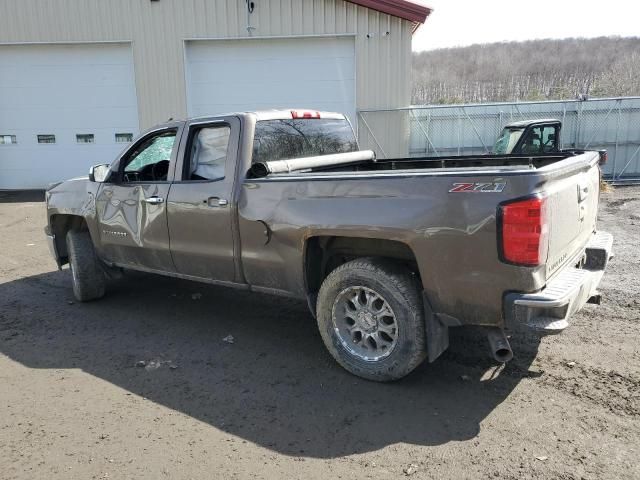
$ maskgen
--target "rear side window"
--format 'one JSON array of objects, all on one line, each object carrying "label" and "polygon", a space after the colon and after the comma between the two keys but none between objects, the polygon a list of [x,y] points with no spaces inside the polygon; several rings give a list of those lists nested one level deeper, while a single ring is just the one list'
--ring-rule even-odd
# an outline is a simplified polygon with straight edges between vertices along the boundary
[{"label": "rear side window", "polygon": [[558,136],[557,127],[553,126],[545,126],[542,130],[542,134],[541,134],[544,153],[554,151],[558,149]]},{"label": "rear side window", "polygon": [[256,122],[252,162],[261,162],[349,152],[357,151],[357,143],[352,128],[346,120],[334,119],[281,119],[277,120],[265,120]]},{"label": "rear side window", "polygon": [[189,166],[189,170],[185,176],[185,180],[220,180],[224,178],[231,129],[228,125],[218,126],[200,128],[192,138]]},{"label": "rear side window", "polygon": [[539,127],[535,127],[529,130],[524,139],[519,153],[530,154],[541,154],[551,152],[557,149],[557,137],[556,126],[541,126]]}]

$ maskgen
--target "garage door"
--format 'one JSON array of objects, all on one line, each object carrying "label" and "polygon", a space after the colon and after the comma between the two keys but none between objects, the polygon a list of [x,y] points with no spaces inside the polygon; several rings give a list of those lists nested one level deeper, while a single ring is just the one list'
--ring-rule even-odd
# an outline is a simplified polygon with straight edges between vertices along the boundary
[{"label": "garage door", "polygon": [[85,175],[92,164],[111,162],[118,153],[138,130],[138,119],[131,49],[127,44],[96,44],[92,45],[28,45],[0,46],[0,189],[43,188],[49,183],[80,175]]},{"label": "garage door", "polygon": [[354,123],[355,117],[355,74],[354,41],[352,37],[337,38],[307,38],[229,41],[225,40],[188,42],[186,47],[187,91],[188,112],[190,116],[205,116],[228,112],[275,108],[304,108],[346,113]]}]

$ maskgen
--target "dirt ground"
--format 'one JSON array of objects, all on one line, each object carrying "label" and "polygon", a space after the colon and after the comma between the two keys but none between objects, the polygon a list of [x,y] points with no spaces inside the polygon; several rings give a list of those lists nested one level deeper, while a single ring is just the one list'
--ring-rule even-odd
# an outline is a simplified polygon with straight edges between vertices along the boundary
[{"label": "dirt ground", "polygon": [[[112,285],[103,301],[84,304],[73,302],[68,269],[56,271],[43,236],[44,206],[37,197],[0,195],[0,479],[168,478],[172,479],[251,478],[282,479],[429,478],[446,479],[481,478],[638,479],[640,474],[640,187],[621,187],[603,195],[600,228],[615,234],[615,256],[602,283],[603,305],[587,305],[562,335],[542,338],[520,331],[511,338],[516,358],[504,368],[498,368],[488,356],[487,340],[477,331],[454,331],[451,349],[434,364],[424,364],[407,378],[395,384],[376,384],[353,377],[337,366],[326,352],[304,303],[135,273]],[[232,344],[222,340],[230,334],[235,339]]]}]

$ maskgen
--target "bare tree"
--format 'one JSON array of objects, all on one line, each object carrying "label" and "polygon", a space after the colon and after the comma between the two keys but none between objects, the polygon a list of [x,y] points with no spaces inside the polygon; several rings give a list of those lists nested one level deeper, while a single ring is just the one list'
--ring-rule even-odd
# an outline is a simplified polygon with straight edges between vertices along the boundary
[{"label": "bare tree", "polygon": [[592,39],[541,40],[475,45],[467,47],[442,49],[413,54],[413,69],[412,104],[475,103],[481,102],[562,99],[574,98],[579,95],[604,96],[640,95],[640,38],[601,37]]}]

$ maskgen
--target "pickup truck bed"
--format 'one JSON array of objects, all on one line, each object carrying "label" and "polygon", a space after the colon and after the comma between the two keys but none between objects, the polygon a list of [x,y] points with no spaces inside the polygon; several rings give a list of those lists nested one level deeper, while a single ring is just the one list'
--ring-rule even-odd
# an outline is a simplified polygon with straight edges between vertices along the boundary
[{"label": "pickup truck bed", "polygon": [[[550,334],[567,326],[569,315],[597,295],[596,288],[611,253],[611,235],[596,231],[600,174],[598,152],[567,152],[542,156],[490,156],[369,160],[317,166],[322,155],[313,157],[315,168],[305,168],[305,152],[340,155],[356,148],[340,115],[319,113],[299,118],[295,111],[246,113],[167,124],[144,134],[113,163],[103,182],[76,179],[57,186],[47,192],[50,244],[59,266],[69,261],[74,271],[81,269],[79,261],[74,262],[73,245],[85,231],[85,249],[94,249],[96,261],[88,275],[98,279],[98,269],[128,268],[305,299],[317,319],[324,342],[339,363],[357,375],[376,380],[392,380],[406,375],[427,355],[432,362],[448,345],[448,328],[472,324],[486,327],[495,358],[505,361],[512,355],[505,333],[517,322]],[[189,178],[198,150],[198,132],[227,128],[209,136],[215,141],[228,138],[218,179]],[[144,166],[131,169],[143,149],[168,132],[176,138],[167,161],[157,173]],[[269,174],[268,163],[288,158],[293,171]],[[293,145],[301,153],[298,158],[286,157]],[[74,289],[81,284],[74,275]]]},{"label": "pickup truck bed", "polygon": [[[557,155],[541,158],[519,158],[420,159],[385,160],[304,172],[272,175],[263,179],[246,180],[243,192],[246,198],[240,211],[241,227],[260,218],[282,226],[277,237],[293,236],[286,243],[302,243],[307,225],[324,226],[317,232],[331,236],[348,227],[353,236],[370,237],[374,228],[376,238],[403,243],[415,254],[427,295],[434,309],[456,319],[456,323],[499,326],[502,320],[502,295],[508,290],[537,291],[583,249],[594,230],[599,186],[598,153],[587,153],[573,156]],[[511,199],[529,196],[536,191],[544,192],[552,207],[549,222],[555,226],[546,264],[535,267],[524,267],[527,274],[522,276],[523,267],[501,262],[497,247],[497,205]],[[271,286],[289,292],[301,283],[299,278],[286,280],[288,259],[275,257],[267,270],[272,273],[283,270]],[[256,245],[250,257],[261,258],[260,271],[272,248]],[[578,183],[590,193],[579,206]],[[250,283],[254,279],[251,263],[244,263]],[[274,205],[274,198],[278,198],[277,209],[265,210],[265,206]],[[294,225],[285,217],[303,220],[300,225]],[[242,248],[251,250],[254,246],[251,241]],[[591,217],[579,219],[583,211]],[[562,218],[563,223],[555,223],[555,217]],[[566,210],[573,210],[573,219]],[[499,162],[510,165],[492,165]]]}]

